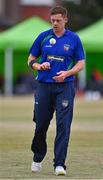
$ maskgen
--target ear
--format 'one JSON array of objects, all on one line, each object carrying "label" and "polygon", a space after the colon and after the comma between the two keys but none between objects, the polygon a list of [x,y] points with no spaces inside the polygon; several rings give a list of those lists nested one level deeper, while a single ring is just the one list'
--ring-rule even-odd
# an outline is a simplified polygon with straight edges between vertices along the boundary
[{"label": "ear", "polygon": [[68,21],[68,18],[66,16],[65,18],[65,23],[69,22]]}]

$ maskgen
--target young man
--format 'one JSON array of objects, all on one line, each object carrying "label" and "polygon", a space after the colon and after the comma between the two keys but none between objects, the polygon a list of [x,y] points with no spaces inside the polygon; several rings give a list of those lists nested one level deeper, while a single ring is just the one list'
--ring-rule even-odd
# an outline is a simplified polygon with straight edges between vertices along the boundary
[{"label": "young man", "polygon": [[[36,78],[38,82],[38,85],[35,96],[35,115],[34,113],[35,118],[36,126],[34,135],[31,147],[33,154],[33,162],[31,168],[32,172],[36,172],[41,170],[41,163],[45,156],[47,151],[46,136],[47,131],[51,120],[53,116],[54,111],[56,111],[56,135],[54,145],[54,167],[56,175],[66,175],[66,167],[65,162],[67,153],[67,149],[70,135],[70,130],[73,114],[73,108],[75,92],[74,85],[74,75],[83,69],[85,56],[81,42],[78,36],[74,33],[64,28],[67,22],[67,10],[61,6],[57,6],[53,8],[52,7],[50,17],[51,19],[52,29],[46,31],[41,33],[36,39],[33,44],[30,50],[30,54],[28,59],[28,63],[31,68],[38,71],[38,75]],[[38,57],[40,57],[40,63],[36,62]]]}]

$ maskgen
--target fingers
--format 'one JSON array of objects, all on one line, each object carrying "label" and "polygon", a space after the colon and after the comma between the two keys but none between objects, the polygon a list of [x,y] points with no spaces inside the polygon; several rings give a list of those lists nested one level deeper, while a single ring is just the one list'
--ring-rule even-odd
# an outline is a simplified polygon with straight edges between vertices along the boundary
[{"label": "fingers", "polygon": [[59,75],[63,73],[63,71],[59,71],[58,73],[57,71],[57,75]]},{"label": "fingers", "polygon": [[53,79],[57,82],[64,82],[64,78],[61,76],[54,76]]},{"label": "fingers", "polygon": [[49,62],[45,62],[41,64],[40,67],[41,70],[46,70],[50,69],[50,63]]},{"label": "fingers", "polygon": [[57,76],[54,76],[53,79],[57,82],[64,82],[65,78],[65,73],[66,75],[65,71],[59,71],[58,73],[57,71]]}]

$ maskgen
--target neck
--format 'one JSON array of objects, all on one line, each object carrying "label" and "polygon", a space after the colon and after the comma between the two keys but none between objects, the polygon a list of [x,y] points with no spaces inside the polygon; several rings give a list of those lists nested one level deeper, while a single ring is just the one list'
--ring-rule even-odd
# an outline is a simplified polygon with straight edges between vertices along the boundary
[{"label": "neck", "polygon": [[65,31],[65,29],[61,30],[63,31],[57,31],[53,30],[55,35],[59,37],[63,35]]}]

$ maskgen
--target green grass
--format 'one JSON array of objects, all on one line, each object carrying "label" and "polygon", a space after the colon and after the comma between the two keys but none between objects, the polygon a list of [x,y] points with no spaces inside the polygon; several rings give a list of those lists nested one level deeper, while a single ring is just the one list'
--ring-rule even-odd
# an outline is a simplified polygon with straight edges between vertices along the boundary
[{"label": "green grass", "polygon": [[74,114],[74,118],[72,126],[71,136],[66,164],[67,166],[67,177],[56,177],[53,173],[53,150],[55,134],[55,115],[51,123],[48,133],[47,141],[48,145],[48,151],[46,156],[43,162],[43,168],[41,172],[37,174],[31,173],[30,169],[32,158],[32,153],[30,149],[32,137],[33,137],[33,132],[35,127],[32,121],[33,99],[30,95],[29,97],[23,96],[25,97],[16,97],[12,98],[4,97],[0,97],[0,179],[7,179],[5,178],[14,179],[50,179],[48,178],[55,179],[99,179],[103,179],[103,100],[98,101],[88,102],[82,99],[76,99],[75,104]]}]

